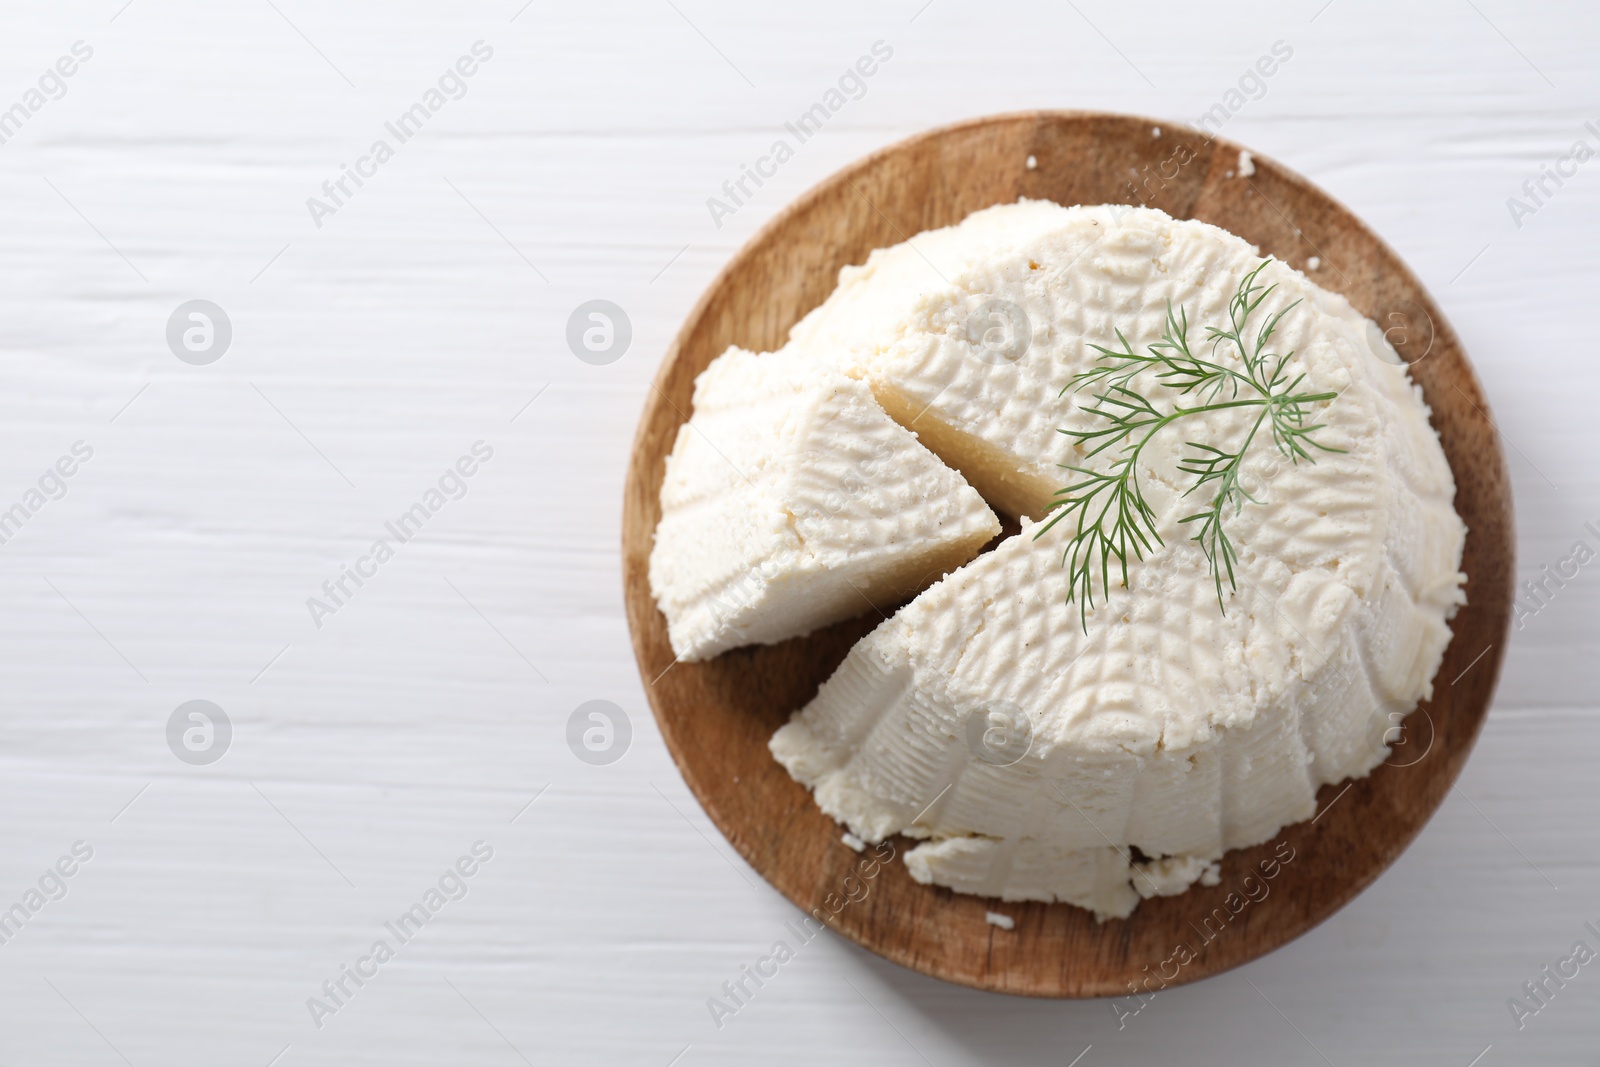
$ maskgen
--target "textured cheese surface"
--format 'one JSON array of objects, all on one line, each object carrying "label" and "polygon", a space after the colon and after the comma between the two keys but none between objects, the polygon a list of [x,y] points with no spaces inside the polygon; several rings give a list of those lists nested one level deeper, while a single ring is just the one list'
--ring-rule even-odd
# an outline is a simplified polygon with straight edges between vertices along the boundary
[{"label": "textured cheese surface", "polygon": [[[845,370],[868,381],[884,406],[969,479],[990,503],[1013,514],[1041,517],[1061,483],[1059,464],[1073,459],[1059,428],[1081,426],[1076,399],[1061,391],[1092,356],[1088,343],[1115,346],[1118,328],[1137,352],[1160,338],[1167,302],[1186,309],[1193,323],[1224,322],[1227,302],[1239,277],[1259,261],[1252,245],[1204,222],[1174,220],[1161,211],[1110,205],[1065,208],[1047,202],[1024,201],[977,212],[957,226],[918,235],[904,244],[872,253],[865,265],[843,269],[836,293],[793,328],[792,342],[815,350],[846,353]],[[1281,285],[1282,304],[1301,297],[1313,312],[1286,319],[1277,344],[1314,360],[1323,354],[1306,348],[1339,345],[1395,361],[1392,351],[1343,297],[1322,290],[1287,266],[1273,264],[1264,280]],[[993,309],[997,301],[1023,310],[1029,332],[1024,344],[995,349],[987,346],[1008,338]]]},{"label": "textured cheese surface", "polygon": [[[1038,538],[1035,524],[932,587],[861,641],[815,699],[772,739],[772,751],[827,812],[870,841],[898,832],[927,840],[905,856],[914,878],[1005,899],[1067,900],[1106,916],[1126,916],[1143,896],[1166,895],[1203,876],[1224,850],[1252,845],[1313,814],[1317,786],[1368,773],[1386,755],[1386,731],[1430,691],[1460,594],[1464,528],[1453,509],[1454,482],[1418,391],[1378,332],[1345,302],[1277,263],[1262,276],[1278,286],[1263,311],[1302,301],[1283,321],[1272,349],[1293,352],[1307,391],[1338,391],[1318,413],[1320,442],[1346,451],[1292,466],[1266,442],[1244,463],[1244,487],[1263,501],[1229,515],[1226,526],[1239,554],[1237,587],[1219,601],[1204,555],[1177,520],[1199,509],[1176,465],[1186,440],[1238,442],[1251,414],[1241,409],[1190,418],[1146,449],[1139,473],[1164,543],[1130,568],[1131,588],[1116,588],[1081,620],[1060,561],[1071,519]],[[1168,302],[1186,309],[1197,345],[1207,323],[1225,324],[1227,299],[1260,258],[1251,246],[1222,230],[1148,210],[1020,206],[988,210],[940,236],[945,248],[973,227],[968,253],[942,289],[873,280],[873,266],[916,274],[912,261],[884,254],[841,283],[849,298],[837,294],[800,326],[839,339],[862,321],[853,367],[877,392],[907,396],[949,431],[933,445],[995,503],[1034,515],[1062,483],[1058,462],[1085,463],[1058,429],[1094,424],[1061,387],[1096,358],[1087,341],[1114,346],[1118,328],[1137,352],[1160,338]],[[1033,324],[1032,346],[1015,362],[986,360],[961,323],[968,310],[994,298],[1016,302]],[[899,309],[904,328],[891,332],[863,322]],[[1026,216],[1031,236],[987,217]],[[1130,845],[1155,861],[1136,866]]]},{"label": "textured cheese surface", "polygon": [[879,408],[865,385],[830,368],[824,361],[792,352],[759,355],[732,348],[697,379],[692,419],[681,427],[667,466],[661,494],[662,513],[648,569],[652,590],[668,622],[673,651],[681,660],[700,660],[739,645],[777,642],[902,599],[967,561],[1001,530],[997,519],[978,494]]}]

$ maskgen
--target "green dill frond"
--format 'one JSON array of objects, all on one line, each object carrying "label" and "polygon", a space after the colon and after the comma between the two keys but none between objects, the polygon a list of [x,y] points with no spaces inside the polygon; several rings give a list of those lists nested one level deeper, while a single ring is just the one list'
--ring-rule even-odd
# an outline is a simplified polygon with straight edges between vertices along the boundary
[{"label": "green dill frond", "polygon": [[[1089,345],[1099,355],[1096,365],[1071,377],[1062,395],[1098,388],[1081,408],[1102,424],[1093,429],[1059,431],[1087,449],[1085,461],[1117,449],[1106,470],[1062,465],[1080,478],[1058,491],[1037,538],[1065,519],[1075,524],[1062,556],[1069,578],[1067,602],[1077,601],[1085,630],[1098,576],[1101,602],[1109,597],[1113,568],[1124,588],[1129,586],[1129,564],[1163,543],[1156,526],[1156,516],[1139,486],[1137,464],[1143,448],[1164,428],[1187,417],[1230,408],[1260,408],[1247,433],[1232,448],[1190,440],[1178,470],[1194,479],[1183,496],[1207,490],[1210,503],[1178,522],[1195,525],[1193,538],[1207,559],[1221,608],[1226,611],[1223,582],[1235,590],[1237,552],[1225,529],[1225,519],[1248,503],[1261,503],[1240,483],[1244,461],[1256,439],[1266,437],[1290,463],[1315,462],[1314,452],[1340,452],[1313,437],[1326,423],[1312,421],[1312,406],[1333,401],[1337,392],[1300,393],[1305,373],[1291,375],[1292,351],[1280,354],[1267,349],[1285,317],[1299,305],[1298,299],[1264,316],[1251,333],[1251,322],[1277,287],[1260,280],[1271,258],[1264,260],[1242,278],[1227,306],[1228,328],[1206,325],[1206,357],[1195,355],[1190,345],[1188,311],[1168,304],[1163,335],[1142,353],[1135,352],[1120,329],[1113,332],[1119,348]],[[1136,387],[1144,375],[1186,403],[1164,408]]]}]

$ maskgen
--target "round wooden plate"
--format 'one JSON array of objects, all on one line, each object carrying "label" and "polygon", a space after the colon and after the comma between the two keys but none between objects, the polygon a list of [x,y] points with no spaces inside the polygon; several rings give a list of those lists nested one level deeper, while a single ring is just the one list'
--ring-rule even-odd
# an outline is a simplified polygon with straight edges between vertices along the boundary
[{"label": "round wooden plate", "polygon": [[[708,815],[750,864],[799,907],[876,954],[928,975],[991,991],[1053,997],[1117,996],[1195,980],[1257,958],[1323,921],[1376,878],[1417,834],[1451,787],[1486,714],[1501,662],[1512,601],[1513,527],[1508,475],[1482,390],[1454,334],[1420,283],[1389,248],[1345,208],[1296,174],[1261,156],[1241,174],[1239,145],[1139,117],[1087,112],[1029,112],[973,120],[929,132],[879,151],[826,180],[779,214],[734,257],[694,308],[665,358],[643,412],[626,486],[623,532],[625,596],[636,656],[667,747]],[[1469,528],[1463,565],[1468,603],[1457,616],[1432,699],[1407,718],[1393,757],[1364,780],[1324,787],[1315,819],[1284,829],[1272,843],[1225,854],[1220,884],[1143,902],[1129,919],[1097,923],[1091,913],[1071,905],[1008,904],[915,883],[900,861],[843,847],[840,830],[770,756],[767,740],[833,671],[853,643],[880,621],[876,614],[775,646],[735,650],[707,663],[676,664],[646,577],[665,458],[690,411],[693,379],[732,343],[763,352],[780,346],[794,322],[830,295],[842,265],[862,263],[870,251],[1021,196],[1072,204],[1141,203],[1222,226],[1303,270],[1344,295],[1385,331],[1423,389],[1457,482],[1456,507]],[[985,921],[990,908],[1016,918],[1009,932]],[[900,853],[908,843],[893,838],[881,854]]]}]

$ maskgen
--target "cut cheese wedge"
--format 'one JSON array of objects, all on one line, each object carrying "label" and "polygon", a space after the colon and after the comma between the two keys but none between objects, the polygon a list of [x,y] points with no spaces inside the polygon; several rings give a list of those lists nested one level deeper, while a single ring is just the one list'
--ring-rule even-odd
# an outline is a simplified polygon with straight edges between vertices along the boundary
[{"label": "cut cheese wedge", "polygon": [[741,645],[782,641],[861,613],[888,609],[972,558],[1001,531],[995,515],[976,492],[879,408],[866,385],[831,368],[828,360],[794,350],[760,355],[734,348],[714,362],[696,382],[693,417],[681,428],[668,462],[661,494],[662,514],[649,564],[650,586],[665,616],[674,653],[683,661],[701,660]]},{"label": "cut cheese wedge", "polygon": [[[1291,352],[1305,392],[1338,392],[1316,411],[1319,442],[1338,451],[1291,464],[1266,441],[1246,454],[1241,483],[1258,501],[1226,516],[1237,555],[1237,588],[1218,590],[1205,555],[1181,520],[1204,506],[1180,468],[1188,441],[1238,443],[1248,432],[1253,409],[1234,408],[1192,417],[1142,450],[1138,470],[1161,540],[1084,613],[1060,564],[1074,521],[1049,529],[1024,520],[1021,533],[934,585],[861,641],[811,702],[771,739],[772,752],[826,812],[868,841],[899,833],[924,840],[904,857],[915,879],[1008,900],[1070,901],[1105,917],[1127,916],[1143,897],[1172,894],[1209,875],[1225,850],[1257,844],[1314,813],[1318,786],[1366,774],[1385,757],[1399,718],[1430,693],[1461,595],[1464,528],[1453,508],[1454,481],[1420,394],[1377,329],[1340,298],[1275,262],[1260,277],[1277,286],[1261,316],[1295,304],[1272,339],[1272,351]],[[1043,514],[1064,476],[1057,464],[1102,467],[1057,430],[1093,428],[1097,421],[1064,386],[1099,357],[1090,344],[1119,347],[1118,330],[1137,353],[1162,337],[1169,302],[1187,312],[1193,344],[1204,345],[1206,324],[1227,325],[1228,302],[1242,277],[1261,262],[1255,248],[1220,229],[1147,210],[1018,206],[979,214],[1026,213],[1025,234],[988,221],[944,280],[921,289],[854,274],[795,333],[851,346],[842,365],[996,505],[1026,516]],[[1031,340],[1015,359],[967,327],[973,313],[998,300],[1023,311]],[[1140,390],[1168,405],[1175,397],[1144,378]],[[912,258],[874,257],[912,273]],[[961,244],[945,230],[937,248]]]}]

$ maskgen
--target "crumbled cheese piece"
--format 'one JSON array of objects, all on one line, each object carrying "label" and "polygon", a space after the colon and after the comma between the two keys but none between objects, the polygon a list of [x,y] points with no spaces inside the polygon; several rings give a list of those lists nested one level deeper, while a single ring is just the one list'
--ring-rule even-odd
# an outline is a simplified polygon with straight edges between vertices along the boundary
[{"label": "crumbled cheese piece", "polygon": [[1037,161],[1035,156],[1029,155],[1026,160],[1026,167],[1030,170],[1036,169],[1037,165]]},{"label": "crumbled cheese piece", "polygon": [[1162,135],[1160,127],[1154,127],[1152,130],[1152,135],[1154,138],[1158,138]]},{"label": "crumbled cheese piece", "polygon": [[1010,916],[992,911],[986,911],[985,918],[987,923],[1005,930],[1013,930],[1015,927],[1015,920]]},{"label": "crumbled cheese piece", "polygon": [[878,407],[865,383],[847,377],[816,354],[790,351],[759,355],[733,348],[713,363],[696,381],[693,418],[679,430],[661,489],[662,514],[648,566],[651,589],[668,622],[672,650],[683,661],[701,660],[737,646],[781,641],[858,614],[884,609],[970,559],[1001,530],[997,518],[977,493]]},{"label": "crumbled cheese piece", "polygon": [[1314,272],[1320,269],[1321,261],[1318,256],[1312,256],[1307,259],[1306,263],[1307,269]]},{"label": "crumbled cheese piece", "polygon": [[1172,896],[1181,893],[1197,882],[1208,885],[1216,885],[1220,880],[1220,864],[1191,855],[1166,857],[1133,865],[1135,874],[1132,884],[1141,897],[1148,899],[1155,896]]},{"label": "crumbled cheese piece", "polygon": [[1251,176],[1255,174],[1255,167],[1252,154],[1248,151],[1240,150],[1238,158],[1238,172],[1240,176],[1245,177]]},{"label": "crumbled cheese piece", "polygon": [[863,840],[855,834],[846,831],[841,838],[842,843],[853,850],[859,853],[864,851],[866,846]]},{"label": "crumbled cheese piece", "polygon": [[[1222,612],[1204,555],[1179,520],[1193,511],[1178,470],[1187,440],[1238,440],[1250,415],[1238,408],[1196,416],[1185,432],[1154,438],[1139,468],[1162,540],[1086,618],[1066,600],[1061,558],[1067,523],[1036,540],[1034,523],[928,589],[857,644],[812,701],[771,738],[772,752],[826,812],[869,841],[900,832],[923,842],[903,855],[913,879],[1006,900],[1065,900],[1107,916],[1127,916],[1142,898],[1140,884],[1204,883],[1224,850],[1252,845],[1313,814],[1318,786],[1365,774],[1386,755],[1387,712],[1429,695],[1461,594],[1464,528],[1453,510],[1454,479],[1406,369],[1376,357],[1360,312],[1278,261],[1263,271],[1276,307],[1302,301],[1273,336],[1274,349],[1294,352],[1308,390],[1338,390],[1338,399],[1317,412],[1328,447],[1313,464],[1286,465],[1271,447],[1251,451],[1242,481],[1265,488],[1264,502],[1229,515],[1241,579]],[[1194,335],[1224,312],[1240,277],[1261,261],[1256,249],[1226,231],[1152,210],[1021,202],[914,239],[949,281],[944,285],[902,245],[843,272],[838,292],[796,327],[793,337],[831,338],[884,405],[1000,508],[1036,517],[1061,483],[1058,465],[1076,459],[1061,430],[1093,424],[1064,386],[1115,325],[1137,352],[1161,338],[1168,303],[1188,309]],[[993,362],[967,323],[995,300],[1022,311],[1032,342],[1016,360]],[[1161,859],[1134,869],[1128,847]]]}]

